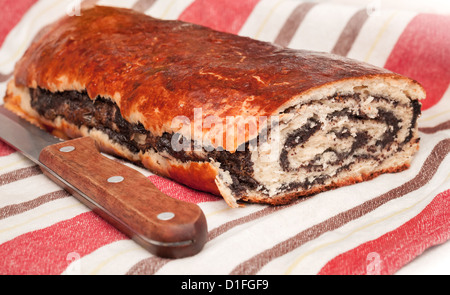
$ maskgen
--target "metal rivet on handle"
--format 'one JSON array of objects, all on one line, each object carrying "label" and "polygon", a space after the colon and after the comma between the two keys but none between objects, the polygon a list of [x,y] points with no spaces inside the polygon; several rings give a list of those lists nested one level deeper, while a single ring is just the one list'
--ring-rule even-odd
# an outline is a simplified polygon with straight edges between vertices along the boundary
[{"label": "metal rivet on handle", "polygon": [[74,146],[63,146],[65,147],[61,147],[59,150],[59,151],[64,152],[70,152],[76,149],[75,148]]},{"label": "metal rivet on handle", "polygon": [[159,214],[158,213],[157,218],[160,220],[168,220],[172,219],[175,215],[174,213],[170,212],[164,212]]},{"label": "metal rivet on handle", "polygon": [[123,181],[124,179],[124,177],[120,176],[113,176],[109,178],[106,180],[110,183],[118,183]]}]

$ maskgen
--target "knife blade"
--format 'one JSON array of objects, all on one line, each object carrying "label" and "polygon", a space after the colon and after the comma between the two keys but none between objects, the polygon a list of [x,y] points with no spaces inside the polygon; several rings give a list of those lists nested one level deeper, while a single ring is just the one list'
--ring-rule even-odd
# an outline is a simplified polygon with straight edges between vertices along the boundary
[{"label": "knife blade", "polygon": [[56,137],[23,119],[0,105],[0,138],[19,151],[32,161],[39,165],[44,174],[67,191],[92,210],[154,255],[167,258],[180,258],[195,255],[201,251],[207,239],[207,226],[206,219],[201,209],[198,205],[171,198],[160,191],[151,181],[138,171],[102,155],[97,148],[93,139],[89,137],[83,137],[64,141]]}]

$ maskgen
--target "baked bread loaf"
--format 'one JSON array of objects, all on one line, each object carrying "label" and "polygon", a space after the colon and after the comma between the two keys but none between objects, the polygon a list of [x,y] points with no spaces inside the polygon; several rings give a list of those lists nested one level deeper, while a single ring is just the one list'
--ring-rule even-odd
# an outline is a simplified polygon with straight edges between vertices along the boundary
[{"label": "baked bread loaf", "polygon": [[193,188],[222,196],[231,207],[238,207],[242,201],[270,204],[285,204],[299,197],[370,179],[382,173],[405,170],[419,147],[417,121],[421,106],[419,100],[425,97],[424,89],[414,80],[368,64],[331,54],[284,48],[276,45],[209,29],[205,27],[180,21],[159,20],[128,9],[97,6],[81,12],[81,16],[65,17],[48,27],[31,45],[16,65],[13,79],[9,82],[4,100],[7,108],[62,138],[93,136],[101,150],[137,163],[160,175],[170,178]]}]

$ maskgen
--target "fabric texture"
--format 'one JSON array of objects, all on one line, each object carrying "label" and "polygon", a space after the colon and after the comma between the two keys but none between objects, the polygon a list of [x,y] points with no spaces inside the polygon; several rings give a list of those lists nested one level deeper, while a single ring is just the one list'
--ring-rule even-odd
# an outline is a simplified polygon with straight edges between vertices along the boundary
[{"label": "fabric texture", "polygon": [[428,248],[450,239],[450,172],[448,168],[450,164],[450,69],[450,13],[420,9],[419,5],[399,7],[389,6],[392,1],[372,1],[360,6],[346,1],[251,0],[231,1],[203,0],[135,0],[131,1],[95,0],[74,1],[46,0],[19,0],[2,3],[3,10],[9,13],[0,24],[0,93],[2,98],[15,63],[44,26],[67,14],[77,17],[81,8],[96,4],[131,8],[161,19],[178,19],[211,27],[215,29],[291,47],[336,53],[370,63],[410,77],[420,82],[427,92],[419,122],[421,146],[409,169],[400,173],[382,175],[372,180],[303,198],[289,205],[273,207],[248,203],[244,208],[231,209],[221,198],[191,189],[153,174],[146,170],[126,163],[144,174],[161,190],[169,196],[198,204],[204,212],[208,223],[208,240],[203,250],[193,257],[173,260],[154,256],[107,223],[43,175],[37,166],[0,140],[0,266],[0,274],[393,274]]}]

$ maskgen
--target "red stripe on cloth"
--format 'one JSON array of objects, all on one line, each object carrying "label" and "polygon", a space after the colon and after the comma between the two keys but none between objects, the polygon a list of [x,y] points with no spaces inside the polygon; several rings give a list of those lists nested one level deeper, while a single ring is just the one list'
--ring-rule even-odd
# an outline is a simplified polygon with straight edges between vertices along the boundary
[{"label": "red stripe on cloth", "polygon": [[0,6],[2,10],[2,19],[0,23],[0,46],[3,44],[4,40],[9,32],[20,20],[25,13],[37,0],[22,0],[18,1],[4,0],[0,0]]},{"label": "red stripe on cloth", "polygon": [[49,275],[62,273],[72,261],[73,256],[82,257],[92,252],[100,247],[118,240],[126,239],[127,237],[121,233],[93,212],[87,212],[70,219],[55,224],[46,228],[26,233],[0,245],[0,251],[1,255],[0,264],[0,274],[45,274]]},{"label": "red stripe on cloth", "polygon": [[448,209],[450,206],[450,189],[439,194],[416,216],[398,228],[392,231],[387,233],[376,239],[365,243],[332,259],[320,270],[319,274],[325,275],[340,274],[350,274],[354,275],[373,274],[392,274],[430,247],[444,242],[450,238],[450,225],[448,221],[450,217],[450,213]]},{"label": "red stripe on cloth", "polygon": [[422,101],[422,110],[427,109],[434,105],[440,100],[450,84],[450,36],[449,32],[450,24],[450,16],[446,15],[423,14],[419,14],[411,20],[403,32],[393,49],[385,65],[386,69],[405,75],[418,81],[423,85],[427,93],[427,98]]},{"label": "red stripe on cloth", "polygon": [[16,151],[15,150],[7,144],[0,140],[0,156],[6,156]]},{"label": "red stripe on cloth", "polygon": [[184,201],[192,203],[199,203],[203,202],[218,201],[223,199],[208,193],[202,192],[192,189],[180,184],[162,177],[156,175],[152,175],[148,177],[156,187],[164,193],[171,197]]},{"label": "red stripe on cloth", "polygon": [[203,25],[220,31],[237,34],[245,22],[259,0],[232,1],[222,0],[197,0],[185,9],[179,17],[179,20]]}]

